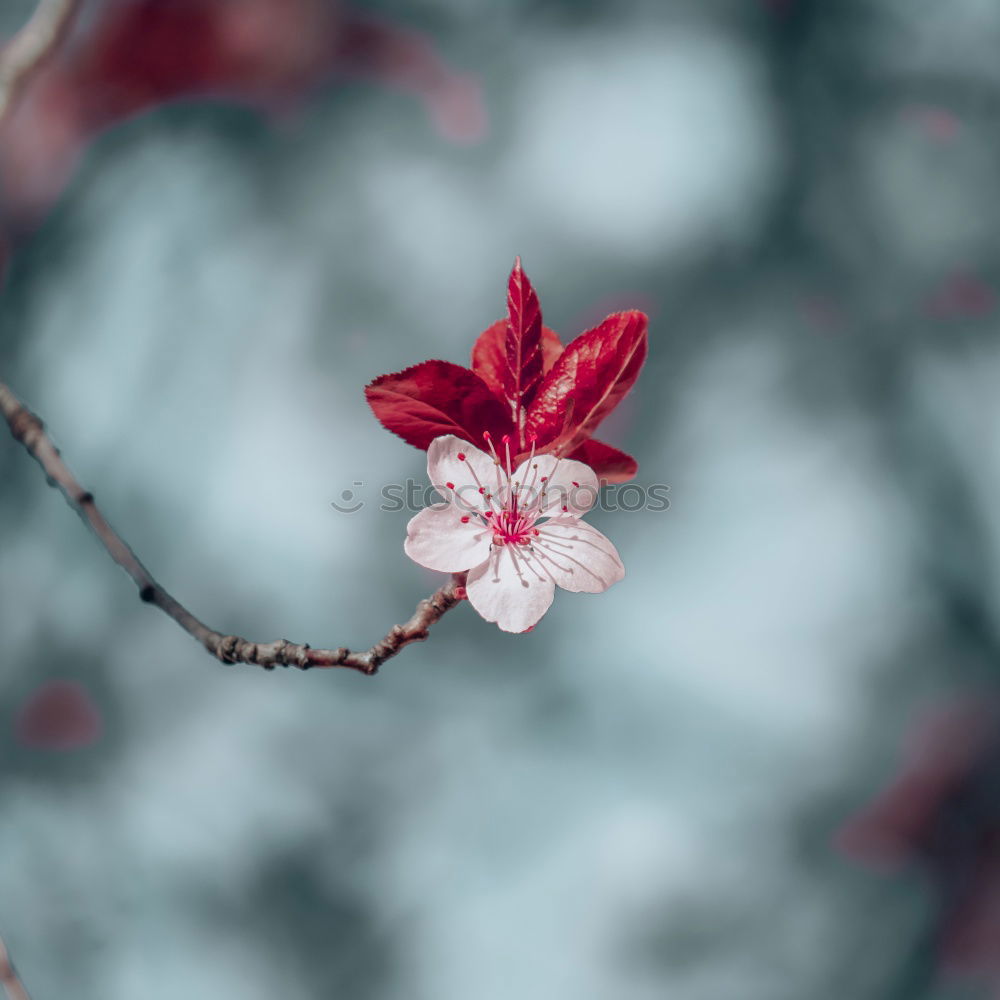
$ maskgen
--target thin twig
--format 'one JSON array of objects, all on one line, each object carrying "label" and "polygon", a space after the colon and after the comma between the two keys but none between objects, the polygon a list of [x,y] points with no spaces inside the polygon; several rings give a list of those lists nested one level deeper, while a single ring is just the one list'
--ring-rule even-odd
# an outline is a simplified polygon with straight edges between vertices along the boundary
[{"label": "thin twig", "polygon": [[29,21],[0,51],[0,121],[9,113],[21,88],[27,80],[47,59],[58,47],[68,32],[75,16],[81,5],[81,0],[41,0]]},{"label": "thin twig", "polygon": [[0,939],[0,983],[8,1000],[30,1000],[29,996],[14,968],[8,951],[1,937]]},{"label": "thin twig", "polygon": [[23,405],[6,385],[0,382],[0,409],[14,437],[42,467],[50,484],[60,490],[69,504],[92,530],[114,561],[130,575],[138,588],[141,599],[160,608],[223,663],[254,663],[269,670],[277,666],[294,666],[304,670],[314,667],[346,667],[372,676],[383,663],[411,643],[426,639],[431,626],[464,598],[464,574],[456,574],[432,595],[419,603],[412,617],[405,624],[393,626],[385,637],[365,652],[353,652],[347,648],[315,649],[306,644],[296,644],[283,639],[260,643],[215,631],[203,623],[160,586],[131,549],[109,524],[96,505],[93,494],[83,488],[70,471],[45,431],[41,420]]}]

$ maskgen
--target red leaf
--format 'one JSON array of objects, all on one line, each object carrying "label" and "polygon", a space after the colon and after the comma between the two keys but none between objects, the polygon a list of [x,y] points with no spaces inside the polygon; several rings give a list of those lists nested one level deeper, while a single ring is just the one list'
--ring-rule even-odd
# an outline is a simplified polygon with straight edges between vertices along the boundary
[{"label": "red leaf", "polygon": [[366,397],[375,415],[384,426],[411,445],[426,450],[433,439],[441,435],[452,434],[477,445],[481,444],[483,432],[488,431],[497,436],[513,431],[512,423],[504,405],[476,373],[446,361],[430,360],[396,373],[380,376],[365,388]]},{"label": "red leaf", "polygon": [[566,457],[582,462],[592,468],[602,483],[621,483],[633,478],[638,470],[638,463],[629,455],[605,443],[589,438]]},{"label": "red leaf", "polygon": [[506,396],[511,405],[512,414],[520,432],[523,426],[525,409],[530,403],[542,378],[541,336],[542,318],[538,298],[517,257],[508,281],[507,302],[508,313],[505,345],[506,361],[503,382]]},{"label": "red leaf", "polygon": [[[499,320],[486,329],[478,338],[472,350],[471,363],[472,370],[481,377],[499,399],[504,399],[503,374],[507,366],[506,352],[507,320]],[[563,346],[558,335],[551,329],[543,325],[541,337],[542,375],[547,374],[563,351]]]},{"label": "red leaf", "polygon": [[572,450],[586,439],[629,391],[637,378],[647,353],[647,317],[638,310],[612,314],[595,328],[582,334],[569,345],[543,381],[528,414],[525,431],[537,434],[539,445],[550,451],[557,447]]}]

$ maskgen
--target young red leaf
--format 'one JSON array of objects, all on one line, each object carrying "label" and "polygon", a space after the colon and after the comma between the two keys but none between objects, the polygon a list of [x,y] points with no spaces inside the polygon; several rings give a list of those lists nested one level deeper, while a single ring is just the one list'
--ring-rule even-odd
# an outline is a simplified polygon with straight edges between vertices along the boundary
[{"label": "young red leaf", "polygon": [[[498,398],[505,399],[504,376],[507,366],[506,343],[508,320],[499,320],[486,329],[478,338],[472,350],[471,361],[472,370],[482,378]],[[547,374],[563,351],[563,346],[558,335],[551,329],[543,325],[541,339],[542,375]]]},{"label": "young red leaf", "polygon": [[498,436],[513,431],[512,423],[504,405],[478,375],[463,367],[445,361],[430,360],[396,373],[381,376],[365,387],[366,398],[375,415],[385,427],[413,446],[426,450],[437,436],[452,434],[477,445],[481,444],[484,430]]},{"label": "young red leaf", "polygon": [[527,417],[526,432],[536,434],[539,445],[550,451],[557,447],[571,451],[586,439],[629,391],[637,378],[647,352],[647,317],[638,310],[612,314],[595,328],[582,334],[569,345],[542,382]]},{"label": "young red leaf", "polygon": [[520,433],[523,426],[525,410],[532,400],[542,378],[541,334],[542,326],[541,308],[537,296],[517,257],[508,281],[506,338],[505,342],[506,366],[504,373],[504,392],[511,405],[512,415]]},{"label": "young red leaf", "polygon": [[638,463],[629,455],[605,443],[589,438],[566,457],[582,462],[592,468],[602,483],[621,483],[633,478],[638,470]]}]

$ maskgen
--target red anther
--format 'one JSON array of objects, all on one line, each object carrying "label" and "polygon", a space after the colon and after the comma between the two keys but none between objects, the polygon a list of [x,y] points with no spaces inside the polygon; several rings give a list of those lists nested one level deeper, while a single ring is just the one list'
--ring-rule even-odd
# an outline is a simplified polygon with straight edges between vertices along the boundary
[{"label": "red anther", "polygon": [[446,482],[445,486],[449,489],[454,490],[455,486],[453,482]]},{"label": "red anther", "polygon": [[531,444],[537,443],[537,434],[534,432],[529,432],[527,436],[527,441]]},{"label": "red anther", "polygon": [[466,515],[465,515],[461,517],[461,522],[464,523],[469,523],[470,519],[470,516]]},{"label": "red anther", "polygon": [[543,483],[547,481],[548,477],[546,476],[542,476],[540,480]]},{"label": "red anther", "polygon": [[534,536],[538,536],[540,535],[540,531],[537,529],[533,529],[533,534]]},{"label": "red anther", "polygon": [[494,512],[492,511],[487,511],[483,514],[486,518],[490,518],[493,516]]},{"label": "red anther", "polygon": [[478,490],[479,494],[484,494],[485,492],[485,488],[484,486],[480,486]]},{"label": "red anther", "polygon": [[510,435],[508,434],[504,434],[501,439],[503,444],[509,444],[510,440]]},{"label": "red anther", "polygon": [[459,452],[457,456],[458,460],[462,461],[466,461],[466,457],[465,453],[464,453]]},{"label": "red anther", "polygon": [[483,432],[483,436],[484,440],[488,441],[491,440],[491,435],[489,431],[488,430]]},{"label": "red anther", "polygon": [[579,488],[580,484],[578,482],[574,481],[573,480],[572,485],[575,487]]},{"label": "red anther", "polygon": [[563,512],[567,512],[568,511],[568,507],[565,505],[563,505],[561,509],[562,509]]}]

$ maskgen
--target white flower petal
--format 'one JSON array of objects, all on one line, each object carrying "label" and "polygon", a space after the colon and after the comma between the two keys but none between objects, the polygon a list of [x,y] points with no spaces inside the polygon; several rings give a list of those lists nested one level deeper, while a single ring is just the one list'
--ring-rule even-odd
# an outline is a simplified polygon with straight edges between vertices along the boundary
[{"label": "white flower petal", "polygon": [[[558,516],[581,516],[593,507],[599,495],[599,480],[593,470],[584,463],[567,459],[559,459],[549,454],[543,454],[522,463],[513,474],[514,483],[522,483],[520,496],[525,497],[525,502],[541,502],[542,511]],[[546,497],[540,497],[543,489]]]},{"label": "white flower petal", "polygon": [[533,546],[535,562],[557,586],[573,592],[600,593],[625,576],[625,570],[615,546],[600,531],[575,517],[563,516],[539,525]]},{"label": "white flower petal", "polygon": [[465,512],[490,509],[490,504],[479,491],[481,486],[489,493],[496,493],[498,485],[497,467],[493,457],[454,435],[444,435],[433,440],[428,449],[428,476],[433,486],[447,499]]},{"label": "white flower petal", "polygon": [[525,631],[535,625],[550,607],[554,596],[555,586],[551,577],[543,573],[524,547],[512,545],[495,546],[488,561],[470,571],[467,582],[468,599],[477,612],[488,621],[494,622],[504,631],[517,633]]},{"label": "white flower petal", "polygon": [[[486,528],[476,515],[464,515],[453,506],[442,504],[423,509],[411,519],[408,525],[404,550],[411,559],[428,569],[445,572],[458,572],[466,570],[487,560],[493,532]],[[461,520],[463,516],[470,518],[466,523]]]}]

